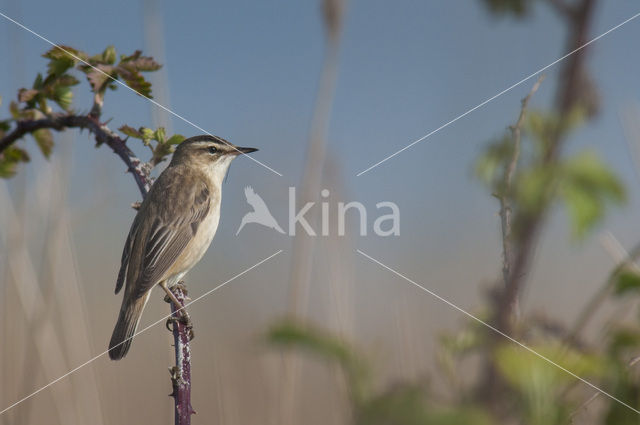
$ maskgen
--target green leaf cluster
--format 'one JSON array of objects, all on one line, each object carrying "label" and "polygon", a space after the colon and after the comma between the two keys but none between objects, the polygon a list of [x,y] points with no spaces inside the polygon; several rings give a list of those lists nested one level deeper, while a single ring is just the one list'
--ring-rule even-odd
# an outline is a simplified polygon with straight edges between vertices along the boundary
[{"label": "green leaf cluster", "polygon": [[22,162],[27,162],[31,159],[26,151],[18,147],[14,146],[10,146],[0,153],[0,178],[5,178],[12,177],[17,171],[18,164]]},{"label": "green leaf cluster", "polygon": [[[17,171],[19,163],[24,162],[28,162],[30,159],[28,153],[22,149],[15,146],[10,146],[0,153],[0,178],[5,178],[12,177]],[[2,138],[10,129],[11,120],[2,120],[0,123],[0,138]],[[2,99],[0,96],[0,104],[2,103]]]},{"label": "green leaf cluster", "polygon": [[142,56],[142,52],[138,50],[130,55],[121,55],[118,62],[117,52],[113,46],[109,46],[100,54],[86,58],[85,60],[89,65],[82,63],[77,67],[85,73],[94,93],[103,94],[107,88],[112,89],[116,89],[117,85],[114,80],[120,79],[130,87],[140,94],[151,99],[151,83],[145,79],[142,73],[159,70],[162,67],[151,57]]},{"label": "green leaf cluster", "polygon": [[[503,344],[495,352],[496,364],[505,380],[512,386],[523,406],[523,414],[526,423],[537,425],[564,424],[568,423],[569,415],[575,406],[570,403],[560,403],[558,398],[568,385],[575,381],[573,377],[556,366],[536,355],[514,344]],[[530,348],[548,359],[552,362],[584,378],[601,378],[607,370],[608,364],[606,360],[599,356],[578,351],[568,347],[561,347],[556,343],[530,345]]]},{"label": "green leaf cluster", "polygon": [[166,136],[165,128],[160,127],[154,131],[150,128],[142,127],[136,129],[127,125],[124,125],[118,129],[124,134],[130,137],[141,140],[143,144],[151,149],[152,155],[150,163],[154,166],[163,161],[174,151],[176,145],[181,143],[186,138],[179,134],[175,134],[168,138]]},{"label": "green leaf cluster", "polygon": [[[532,112],[527,115],[526,124],[521,131],[521,144],[516,156],[516,140],[512,131],[489,143],[476,162],[476,175],[490,189],[492,193],[509,205],[514,217],[514,235],[518,235],[528,217],[536,216],[547,210],[556,202],[562,203],[568,212],[570,219],[572,236],[576,239],[582,239],[602,220],[609,205],[622,205],[626,199],[625,187],[614,172],[591,151],[584,151],[564,159],[547,160],[551,154],[551,141],[560,134],[565,134],[583,122],[585,116],[583,108],[577,108],[562,120],[555,114],[540,112]],[[510,167],[514,170],[508,186],[507,177]]]},{"label": "green leaf cluster", "polygon": [[[10,103],[9,107],[11,118],[0,121],[0,137],[4,137],[18,121],[43,119],[54,113],[54,106],[57,105],[63,113],[72,113],[73,92],[72,87],[79,84],[79,80],[71,73],[75,70],[84,73],[94,94],[96,103],[102,105],[104,94],[107,88],[116,89],[115,79],[119,79],[144,96],[151,97],[151,84],[144,78],[143,73],[158,70],[161,66],[153,58],[142,55],[141,51],[136,51],[132,54],[118,56],[114,47],[109,45],[102,53],[93,56],[69,46],[63,45],[53,47],[42,56],[48,60],[46,75],[38,73],[30,88],[22,88],[18,90],[17,100]],[[172,152],[173,146],[183,140],[183,136],[175,135],[167,139],[164,134],[164,128],[153,131],[146,129],[145,137],[140,137],[152,150],[153,155],[151,163],[156,165]],[[0,154],[0,177],[9,177],[15,174],[18,164],[30,160],[27,151],[14,145]],[[30,133],[43,155],[48,159],[54,146],[53,132],[49,129],[38,129]],[[153,147],[151,141],[155,142]]]},{"label": "green leaf cluster", "polygon": [[595,153],[587,151],[578,154],[561,163],[559,177],[559,195],[568,210],[571,219],[573,235],[578,238],[582,237],[604,217],[607,204],[622,204],[626,199],[626,194],[624,186],[614,173],[601,161]]},{"label": "green leaf cluster", "polygon": [[344,341],[318,329],[291,321],[286,321],[273,327],[268,334],[268,341],[275,346],[302,349],[327,361],[339,365],[345,373],[353,406],[355,425],[385,425],[389,424],[408,425],[490,424],[489,416],[479,408],[467,403],[451,406],[445,406],[441,403],[434,402],[425,386],[406,383],[400,383],[382,391],[375,392],[370,382],[371,372],[362,357]]},{"label": "green leaf cluster", "polygon": [[614,278],[614,291],[616,295],[626,295],[630,293],[636,295],[640,294],[640,274],[635,267],[624,267],[615,273]]}]

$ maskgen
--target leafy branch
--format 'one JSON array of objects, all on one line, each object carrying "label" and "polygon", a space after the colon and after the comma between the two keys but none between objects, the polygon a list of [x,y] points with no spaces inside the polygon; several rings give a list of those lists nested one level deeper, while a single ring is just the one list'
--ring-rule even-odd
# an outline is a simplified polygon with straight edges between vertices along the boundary
[{"label": "leafy branch", "polygon": [[400,383],[376,392],[371,384],[372,372],[363,356],[347,343],[320,329],[288,320],[277,324],[271,328],[267,335],[267,342],[276,347],[303,350],[314,355],[332,365],[338,365],[344,374],[350,395],[353,414],[353,424],[358,425],[381,425],[392,424],[415,425],[443,425],[465,423],[483,425],[489,425],[489,417],[473,404],[452,407],[431,401],[428,386],[420,384]]},{"label": "leafy branch", "polygon": [[[143,73],[157,70],[161,67],[153,58],[144,56],[141,51],[118,57],[114,47],[109,46],[102,53],[92,56],[68,46],[53,47],[42,56],[48,60],[46,75],[38,74],[31,87],[19,89],[16,101],[12,101],[9,106],[11,117],[0,121],[0,177],[6,178],[15,175],[19,165],[30,161],[30,156],[25,148],[16,143],[27,136],[33,137],[44,158],[49,158],[54,148],[53,132],[60,132],[70,128],[85,129],[94,137],[97,147],[104,144],[110,147],[122,160],[132,174],[143,198],[147,195],[153,182],[150,174],[153,168],[167,158],[185,137],[177,134],[167,137],[164,128],[152,129],[141,127],[136,129],[125,124],[118,129],[123,136],[112,130],[101,119],[105,93],[118,87],[116,81],[121,81],[143,96],[151,98],[151,85],[144,77]],[[174,345],[176,364],[172,369],[173,396],[175,401],[175,424],[188,425],[193,410],[190,403],[191,375],[189,329],[177,321],[173,321]],[[71,73],[74,71],[84,75],[93,93],[93,104],[89,113],[80,113],[72,109],[73,94],[72,87],[81,82]],[[151,159],[146,163],[138,158],[127,144],[129,138],[139,139],[151,152]],[[181,309],[172,305],[172,314],[176,317],[183,308],[186,294],[182,289],[176,289],[175,294],[182,303]]]},{"label": "leafy branch", "polygon": [[[183,139],[180,135],[166,136],[163,128],[152,130],[142,128],[133,132],[131,127],[124,125],[119,129],[124,135],[139,138],[151,150],[152,156],[149,162],[143,164],[126,145],[126,137],[121,137],[100,120],[106,91],[116,89],[118,79],[142,95],[151,98],[151,85],[144,77],[143,73],[157,70],[161,66],[152,59],[137,51],[130,55],[122,55],[117,59],[116,50],[110,45],[102,53],[92,56],[68,46],[53,47],[42,56],[48,60],[46,75],[38,74],[31,87],[19,89],[16,101],[12,101],[9,106],[11,117],[0,121],[0,177],[9,177],[15,174],[19,164],[30,161],[30,156],[24,148],[14,145],[17,141],[28,135],[32,136],[42,154],[48,159],[54,147],[53,131],[62,131],[67,128],[87,129],[94,137],[98,146],[104,143],[111,147],[122,159],[133,174],[140,189],[149,190],[151,182],[149,174],[153,167],[164,160]],[[75,71],[84,74],[94,95],[93,104],[88,115],[72,110],[73,93],[72,87],[81,82],[71,73]]]}]

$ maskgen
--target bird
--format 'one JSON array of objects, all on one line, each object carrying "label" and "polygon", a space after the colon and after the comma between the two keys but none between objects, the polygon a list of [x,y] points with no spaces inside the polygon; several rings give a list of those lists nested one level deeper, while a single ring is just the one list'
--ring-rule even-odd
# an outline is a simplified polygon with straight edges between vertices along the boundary
[{"label": "bird", "polygon": [[152,289],[158,284],[178,309],[182,307],[171,290],[201,259],[211,243],[219,224],[221,199],[221,186],[232,160],[240,155],[255,152],[256,148],[238,147],[217,136],[201,135],[186,139],[177,146],[169,165],[159,176],[141,204],[132,224],[124,246],[115,291],[117,295],[124,286],[124,294],[118,317],[109,345],[109,358],[120,361],[128,353],[144,308],[149,299]]},{"label": "bird", "polygon": [[246,214],[245,214],[237,231],[236,236],[247,223],[257,223],[276,230],[280,233],[285,233],[272,215],[263,199],[255,192],[251,186],[247,186],[244,191],[247,202],[254,210]]}]

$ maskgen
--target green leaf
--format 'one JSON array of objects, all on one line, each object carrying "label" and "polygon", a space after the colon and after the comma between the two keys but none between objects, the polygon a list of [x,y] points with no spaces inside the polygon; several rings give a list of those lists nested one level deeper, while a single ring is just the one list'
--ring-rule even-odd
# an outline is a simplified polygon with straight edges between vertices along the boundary
[{"label": "green leaf", "polygon": [[471,327],[468,327],[454,334],[445,334],[440,336],[440,343],[445,349],[453,354],[462,354],[480,347],[483,340],[482,337],[482,333]]},{"label": "green leaf", "polygon": [[119,129],[121,132],[130,137],[132,137],[137,139],[141,139],[144,137],[143,136],[140,131],[137,130],[127,125],[122,125]]},{"label": "green leaf", "polygon": [[618,325],[608,332],[610,341],[607,348],[613,357],[620,356],[622,353],[625,357],[626,362],[628,358],[626,352],[636,352],[640,346],[640,333],[638,329],[634,327]]},{"label": "green leaf", "polygon": [[153,164],[157,164],[165,160],[166,156],[167,156],[173,152],[173,145],[166,143],[158,143],[156,147],[152,149],[153,155],[151,163]]},{"label": "green leaf", "polygon": [[79,84],[79,80],[73,76],[69,74],[64,74],[57,78],[57,81],[56,79],[58,85],[69,86],[73,86]]},{"label": "green leaf", "polygon": [[9,106],[9,110],[11,114],[14,119],[20,119],[20,109],[17,102],[13,101],[11,101]]},{"label": "green leaf", "polygon": [[38,73],[34,81],[32,89],[40,90],[43,88],[43,84],[44,78],[43,80],[42,74]]},{"label": "green leaf", "polygon": [[143,72],[154,71],[160,69],[161,65],[156,62],[152,57],[148,57],[142,56],[142,52],[139,49],[129,56],[125,56],[121,58],[120,65],[127,67],[132,70],[142,71]]},{"label": "green leaf", "polygon": [[39,93],[39,91],[34,89],[30,89],[20,88],[18,92],[18,101],[21,102],[28,102],[34,99]]},{"label": "green leaf", "polygon": [[619,295],[625,294],[629,292],[635,291],[636,292],[640,290],[640,274],[636,271],[630,268],[626,268],[621,270],[616,274],[615,279],[615,284],[614,289],[616,294]]},{"label": "green leaf", "polygon": [[91,86],[93,92],[96,93],[106,89],[105,85],[111,81],[110,77],[117,78],[117,73],[112,66],[108,65],[98,64],[93,68],[89,67],[85,67],[86,71],[87,79]]},{"label": "green leaf", "polygon": [[[572,381],[574,378],[538,356],[518,346],[504,343],[496,352],[496,358],[501,372],[512,385],[524,392],[537,391],[541,383],[547,382],[545,392],[557,385]],[[606,364],[601,358],[595,355],[583,353],[571,348],[549,343],[545,345],[530,346],[531,349],[579,376],[602,376],[606,369]]]},{"label": "green leaf", "polygon": [[122,56],[117,68],[118,75],[124,80],[127,85],[143,96],[151,98],[151,84],[145,80],[140,72],[155,71],[162,66],[153,60],[153,58],[142,56],[142,52],[138,50],[129,56]]},{"label": "green leaf", "polygon": [[49,75],[58,76],[64,74],[68,69],[72,68],[75,64],[75,60],[69,57],[59,59],[54,59],[50,60],[47,66],[48,73]]},{"label": "green leaf", "polygon": [[490,143],[485,152],[480,156],[476,162],[476,175],[486,184],[490,186],[492,190],[498,190],[498,186],[502,184],[504,171],[513,157],[514,149],[514,140],[506,134],[505,136]]},{"label": "green leaf", "polygon": [[117,70],[118,74],[124,81],[128,86],[134,90],[139,94],[145,97],[152,98],[151,93],[151,83],[145,80],[143,76],[137,70],[124,67],[120,65]]},{"label": "green leaf", "polygon": [[[528,419],[523,422],[535,425],[544,425],[554,423],[565,423],[567,414],[566,407],[556,401],[558,394],[568,384],[576,380],[572,376],[534,354],[517,346],[504,344],[496,352],[495,362],[504,378],[520,394],[525,406],[525,413]],[[598,377],[604,375],[607,365],[604,360],[597,356],[579,352],[573,349],[556,345],[535,345],[531,348],[556,364],[582,377]]]},{"label": "green leaf", "polygon": [[42,111],[39,110],[34,108],[26,108],[28,109],[23,109],[19,110],[19,118],[22,119],[31,120],[35,120],[43,118],[45,116]]},{"label": "green leaf", "polygon": [[109,46],[103,51],[102,55],[102,59],[105,63],[110,64],[114,64],[117,58],[116,51],[114,46]]},{"label": "green leaf", "polygon": [[282,346],[296,346],[305,348],[312,352],[325,358],[338,361],[341,363],[348,363],[355,360],[354,355],[348,347],[341,341],[319,330],[297,324],[293,322],[285,322],[272,328],[268,335],[268,339],[271,343]]},{"label": "green leaf", "polygon": [[64,110],[69,111],[73,98],[73,92],[69,86],[57,86],[54,90],[53,96],[52,97],[55,102]]},{"label": "green leaf", "polygon": [[88,60],[87,54],[82,51],[73,48],[65,45],[57,45],[52,48],[43,55],[43,57],[51,59],[55,59],[70,58],[74,60],[76,59],[68,53],[70,53],[79,58],[84,60]]},{"label": "green leaf", "polygon": [[32,133],[35,140],[41,151],[46,158],[50,157],[54,143],[52,132],[48,129],[40,129],[33,132]]},{"label": "green leaf", "polygon": [[519,207],[525,212],[529,214],[536,214],[545,209],[552,197],[552,192],[553,188],[552,184],[555,174],[555,167],[544,165],[536,165],[524,170],[518,175],[514,185],[516,189],[515,194]]},{"label": "green leaf", "polygon": [[181,142],[185,140],[185,136],[179,134],[175,134],[169,138],[166,142],[167,144],[176,145],[181,143]]},{"label": "green leaf", "polygon": [[[626,364],[622,364],[617,369],[617,378],[615,381],[616,385],[611,394],[617,399],[624,401],[633,406],[637,406],[640,399],[640,387],[630,372]],[[610,401],[607,407],[606,413],[604,417],[604,423],[607,425],[634,425],[638,424],[638,414],[620,403],[614,401]]]},{"label": "green leaf", "polygon": [[145,144],[148,144],[153,138],[154,140],[155,133],[154,131],[148,128],[144,127],[140,127],[139,132],[141,133],[142,139]]},{"label": "green leaf", "polygon": [[161,144],[165,143],[166,137],[165,129],[163,127],[159,127],[155,132],[153,138]]},{"label": "green leaf", "polygon": [[87,60],[87,55],[83,52],[67,46],[59,46],[68,52],[66,52],[57,47],[54,47],[44,54],[43,57],[48,58],[49,62],[47,66],[48,70],[48,75],[53,76],[59,76],[65,73],[66,71],[75,66],[77,59],[76,59],[68,53],[70,53],[81,59]]},{"label": "green leaf", "polygon": [[0,178],[7,178],[12,177],[16,173],[19,162],[28,162],[30,159],[26,151],[14,146],[8,146],[4,151],[0,153]]},{"label": "green leaf", "polygon": [[268,334],[268,341],[272,344],[284,347],[294,347],[304,349],[326,360],[336,362],[342,367],[355,400],[363,400],[366,395],[369,371],[364,361],[347,345],[337,338],[312,327],[300,325],[292,321],[286,321],[271,328]]},{"label": "green leaf", "polygon": [[568,210],[571,220],[573,236],[579,239],[584,237],[604,216],[607,204],[622,204],[626,199],[626,194],[624,186],[614,173],[592,152],[584,152],[567,160],[562,166],[559,184],[559,192]]}]

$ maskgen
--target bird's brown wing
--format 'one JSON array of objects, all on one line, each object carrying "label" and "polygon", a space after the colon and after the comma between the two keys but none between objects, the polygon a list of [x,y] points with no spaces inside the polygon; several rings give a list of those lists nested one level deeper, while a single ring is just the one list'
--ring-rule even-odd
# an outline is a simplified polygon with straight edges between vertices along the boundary
[{"label": "bird's brown wing", "polygon": [[167,197],[165,193],[162,202],[166,202],[170,199],[173,205],[164,208],[162,214],[157,214],[148,232],[141,263],[142,267],[136,283],[136,296],[142,296],[161,280],[196,234],[201,223],[207,217],[210,206],[210,195],[209,190],[204,182],[198,181],[189,188],[182,187],[177,189],[181,195]]},{"label": "bird's brown wing", "polygon": [[117,279],[115,291],[116,295],[122,289],[127,273],[131,252],[136,235],[139,227],[138,225],[139,221],[137,214],[132,225],[129,233],[126,240],[121,259],[121,264]]},{"label": "bird's brown wing", "polygon": [[116,294],[126,282],[126,297],[139,298],[160,281],[195,235],[199,226],[209,212],[211,195],[205,180],[199,176],[190,176],[170,167],[163,172],[153,186],[135,218],[124,247],[116,288]]}]

